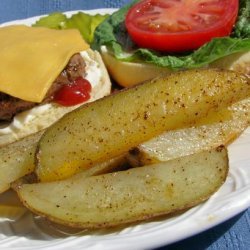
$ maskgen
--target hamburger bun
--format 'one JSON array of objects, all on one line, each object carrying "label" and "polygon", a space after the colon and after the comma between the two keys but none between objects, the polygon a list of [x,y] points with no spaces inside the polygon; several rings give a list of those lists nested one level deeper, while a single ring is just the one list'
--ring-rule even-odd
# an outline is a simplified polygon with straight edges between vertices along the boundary
[{"label": "hamburger bun", "polygon": [[[152,64],[141,62],[127,62],[119,60],[114,57],[112,53],[107,50],[106,46],[101,46],[101,54],[104,62],[112,79],[113,79],[121,86],[126,87],[130,87],[138,84],[142,82],[153,78],[163,74],[171,72],[171,70],[167,68],[157,66]],[[210,67],[214,67],[219,68],[233,70],[243,73],[250,76],[250,51],[242,53],[236,53],[218,60],[211,64]]]}]

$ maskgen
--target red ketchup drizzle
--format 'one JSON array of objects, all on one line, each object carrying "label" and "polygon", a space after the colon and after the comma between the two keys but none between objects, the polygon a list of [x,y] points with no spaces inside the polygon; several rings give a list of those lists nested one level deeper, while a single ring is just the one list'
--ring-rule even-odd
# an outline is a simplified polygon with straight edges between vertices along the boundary
[{"label": "red ketchup drizzle", "polygon": [[91,85],[88,80],[85,79],[81,77],[76,78],[71,84],[67,85],[64,85],[54,94],[53,101],[63,106],[71,106],[79,104],[86,101],[90,99],[90,93],[92,88]]}]

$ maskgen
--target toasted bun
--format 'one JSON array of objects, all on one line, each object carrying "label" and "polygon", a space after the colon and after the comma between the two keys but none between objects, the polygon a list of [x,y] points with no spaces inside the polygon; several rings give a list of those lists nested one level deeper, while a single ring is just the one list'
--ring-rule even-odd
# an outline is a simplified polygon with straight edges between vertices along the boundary
[{"label": "toasted bun", "polygon": [[247,52],[237,53],[236,53],[218,60],[211,64],[212,67],[216,67],[226,69],[233,70],[244,74],[250,77],[250,51]]},{"label": "toasted bun", "polygon": [[[68,107],[60,106],[54,103],[50,103],[48,104],[40,105],[35,107],[30,110],[21,113],[15,116],[13,120],[10,124],[4,124],[0,130],[0,146],[13,142],[19,139],[46,128],[55,122],[59,119],[65,114],[84,104]],[[86,71],[87,75],[86,78],[91,75],[98,79],[96,84],[92,87],[91,96],[89,102],[99,99],[110,93],[111,89],[111,82],[107,71],[105,66],[99,53],[90,49],[84,52],[84,59],[86,63]]]},{"label": "toasted bun", "polygon": [[137,84],[147,80],[151,79],[160,75],[161,74],[167,73],[171,71],[168,68],[158,67],[154,65],[146,63],[140,63],[126,62],[118,60],[109,52],[103,47],[102,46],[101,54],[104,62],[110,75],[120,86],[126,87],[130,87]]},{"label": "toasted bun", "polygon": [[[135,85],[163,74],[171,72],[171,70],[167,68],[159,67],[151,64],[143,63],[138,63],[126,62],[118,60],[103,46],[101,52],[102,57],[105,64],[112,78],[120,85],[124,87],[130,87]],[[236,53],[232,55],[228,56],[213,63],[211,66],[220,68],[234,70],[243,73],[250,76],[250,52],[245,52],[243,53]]]}]

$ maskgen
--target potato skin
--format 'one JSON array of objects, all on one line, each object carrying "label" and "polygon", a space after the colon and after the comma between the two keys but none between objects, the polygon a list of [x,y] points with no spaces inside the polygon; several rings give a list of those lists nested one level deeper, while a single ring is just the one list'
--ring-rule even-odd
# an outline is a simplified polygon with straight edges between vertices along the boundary
[{"label": "potato skin", "polygon": [[206,116],[211,112],[227,106],[250,95],[250,85],[247,78],[242,75],[235,72],[212,69],[205,69],[201,70],[192,70],[174,73],[158,78],[137,86],[122,91],[82,107],[66,115],[46,131],[38,144],[36,174],[41,181],[50,181],[63,179],[92,166],[96,163],[100,162],[124,153],[130,149],[160,134],[165,131],[194,125],[199,119]]}]

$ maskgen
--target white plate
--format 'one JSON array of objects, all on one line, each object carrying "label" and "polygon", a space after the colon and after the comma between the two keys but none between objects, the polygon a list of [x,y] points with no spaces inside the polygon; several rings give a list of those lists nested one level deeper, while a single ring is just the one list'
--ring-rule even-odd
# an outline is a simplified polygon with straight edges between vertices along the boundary
[{"label": "white plate", "polygon": [[[250,127],[229,147],[230,169],[228,177],[225,183],[216,194],[211,197],[208,201],[187,211],[179,216],[156,220],[127,227],[118,229],[114,231],[104,231],[100,230],[91,232],[86,231],[76,235],[72,230],[70,235],[66,235],[52,229],[50,225],[35,218],[28,212],[13,220],[4,218],[0,219],[0,249],[17,249],[21,250],[38,249],[102,249],[148,249],[172,243],[206,230],[220,223],[225,221],[248,208],[250,204]],[[27,19],[10,22],[1,25],[14,24],[25,24],[29,25],[35,22],[39,17],[35,17]],[[85,12],[92,13],[111,13],[113,9],[100,9]],[[5,200],[11,193],[7,193],[0,199]],[[67,16],[76,12],[67,12]]]}]

